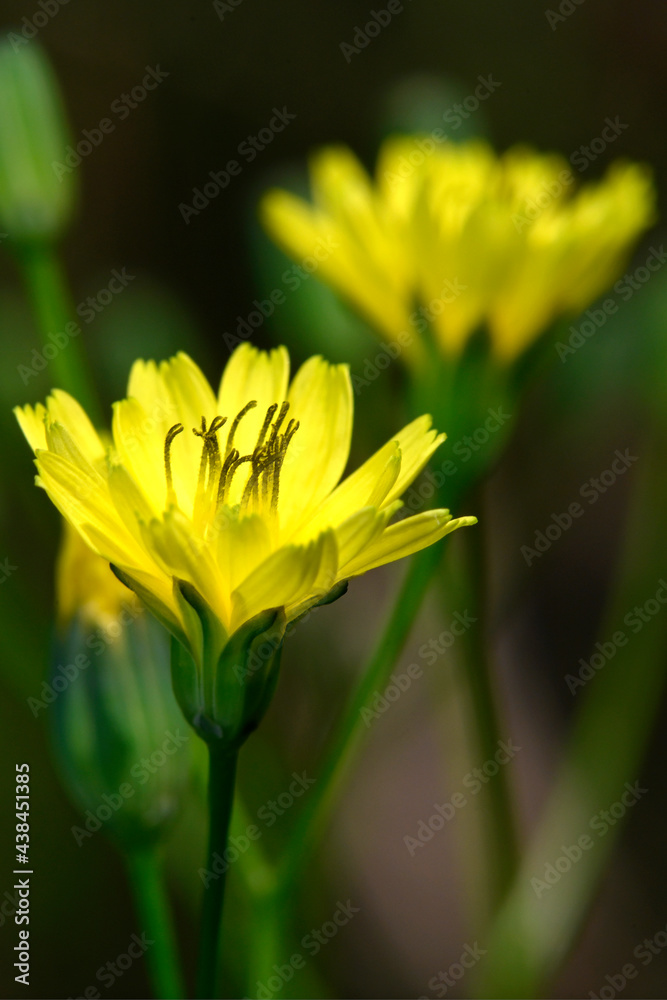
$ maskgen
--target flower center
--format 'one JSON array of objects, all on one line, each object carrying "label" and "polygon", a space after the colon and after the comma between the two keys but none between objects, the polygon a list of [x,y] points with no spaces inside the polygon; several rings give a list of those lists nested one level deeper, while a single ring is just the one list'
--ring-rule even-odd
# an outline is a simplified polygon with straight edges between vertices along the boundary
[{"label": "flower center", "polygon": [[[215,416],[208,427],[204,415],[199,428],[192,428],[193,434],[203,439],[193,516],[196,520],[213,506],[215,512],[229,501],[232,483],[239,468],[247,463],[250,467],[240,500],[241,509],[278,511],[280,473],[288,447],[299,426],[298,421],[291,418],[282,432],[290,403],[274,404],[268,407],[254,448],[249,454],[241,455],[234,442],[238,426],[245,415],[257,406],[257,400],[251,400],[241,409],[232,422],[228,432],[223,456],[217,434],[227,421],[227,417]],[[170,428],[165,438],[164,453],[165,476],[167,489],[167,506],[177,502],[171,466],[171,447],[175,437],[184,430],[183,424],[177,423]]]}]

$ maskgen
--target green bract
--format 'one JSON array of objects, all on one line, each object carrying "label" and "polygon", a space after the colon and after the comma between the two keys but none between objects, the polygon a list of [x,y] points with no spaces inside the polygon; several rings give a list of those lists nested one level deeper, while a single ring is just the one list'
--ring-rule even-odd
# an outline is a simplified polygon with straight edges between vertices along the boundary
[{"label": "green bract", "polygon": [[69,140],[68,127],[57,84],[49,63],[41,48],[34,42],[16,47],[6,38],[0,41],[0,205],[0,225],[4,236],[18,243],[51,241],[58,236],[71,217],[75,193],[75,185],[71,173],[58,178],[51,164],[61,156]]}]

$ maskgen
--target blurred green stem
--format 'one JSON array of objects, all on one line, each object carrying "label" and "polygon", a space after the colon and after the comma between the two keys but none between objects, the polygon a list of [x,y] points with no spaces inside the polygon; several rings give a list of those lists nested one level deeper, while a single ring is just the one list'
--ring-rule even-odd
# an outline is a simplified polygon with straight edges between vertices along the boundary
[{"label": "blurred green stem", "polygon": [[[667,536],[662,526],[663,512],[667,506],[667,477],[664,459],[667,448],[667,423],[654,429],[652,440],[639,453],[637,490],[632,503],[621,562],[615,586],[599,635],[602,644],[612,645],[609,637],[623,635],[612,656],[590,680],[581,683],[577,664],[569,664],[572,696],[579,700],[570,738],[541,820],[486,944],[487,953],[475,974],[474,996],[526,998],[544,994],[545,983],[555,976],[569,952],[594,897],[622,823],[601,828],[592,822],[628,794],[626,785],[638,786],[639,771],[665,686],[667,670],[667,617],[664,610],[636,628],[637,612],[659,591],[667,575]],[[575,869],[553,884],[545,881],[545,871],[573,845],[579,852]],[[577,845],[585,835],[590,846],[583,850]]]},{"label": "blurred green stem", "polygon": [[[221,749],[214,744],[209,744],[209,771],[208,794],[209,816],[209,842],[207,862],[207,868],[211,873],[216,870],[216,861],[223,857],[226,849],[234,796],[237,755]],[[197,997],[203,1000],[211,1000],[217,996],[219,957],[219,946],[226,877],[226,869],[203,889],[199,960],[197,976]]]},{"label": "blurred green stem", "polygon": [[179,1000],[185,996],[170,908],[160,863],[154,845],[136,849],[130,853],[127,860],[130,880],[142,929],[151,943],[146,952],[146,960],[154,994],[161,1000]]},{"label": "blurred green stem", "polygon": [[[280,961],[283,936],[280,916],[275,910],[277,899],[275,873],[275,865],[268,861],[259,843],[255,841],[238,866],[237,871],[244,885],[245,894],[250,906],[249,932],[246,936],[248,951],[248,960],[242,974],[245,985],[245,996],[251,997],[256,993],[257,981],[264,983],[271,973],[273,964]],[[234,837],[243,837],[252,823],[239,795],[235,800],[231,828]]]},{"label": "blurred green stem", "polygon": [[266,991],[269,978],[276,975],[274,967],[285,961],[288,956],[287,946],[282,946],[285,939],[283,923],[290,913],[284,911],[281,894],[274,889],[256,894],[253,900],[251,953],[249,967],[252,978],[249,988],[248,996],[257,996],[261,983]]},{"label": "blurred green stem", "polygon": [[24,246],[18,252],[18,260],[29,292],[39,327],[44,348],[49,348],[48,357],[45,349],[43,355],[45,363],[53,365],[53,382],[59,387],[64,389],[77,399],[97,426],[101,426],[101,416],[98,402],[89,377],[81,340],[81,329],[70,301],[66,283],[56,252],[50,244],[35,243]]},{"label": "blurred green stem", "polygon": [[377,690],[383,690],[413,625],[432,577],[442,557],[442,543],[440,542],[413,556],[394,606],[388,617],[387,626],[336,731],[320,767],[317,781],[298,817],[286,847],[284,859],[278,874],[278,892],[285,904],[293,897],[301,874],[322,831],[331,818],[332,811],[340,786],[360,746],[362,737],[367,730],[360,714]]},{"label": "blurred green stem", "polygon": [[253,946],[252,981],[270,975],[273,962],[279,960],[278,950],[284,935],[283,927],[289,923],[302,874],[322,832],[330,819],[341,784],[361,744],[366,729],[361,714],[377,690],[383,689],[413,625],[432,577],[439,564],[442,553],[442,541],[413,556],[393,608],[388,617],[386,627],[325,754],[316,782],[297,819],[285,849],[282,862],[274,871],[275,881],[255,897],[260,926],[260,936]]},{"label": "blurred green stem", "polygon": [[[484,628],[487,618],[485,544],[485,530],[483,522],[472,531],[462,532],[457,540],[459,552],[452,546],[447,556],[455,563],[454,574],[446,567],[448,588],[477,621],[462,635],[463,660],[462,669],[464,686],[468,691],[470,702],[470,723],[474,742],[482,762],[493,761],[500,741],[509,734],[501,727],[495,681]],[[483,820],[487,857],[487,875],[484,883],[488,888],[487,910],[489,916],[496,911],[509,888],[518,866],[520,854],[511,792],[506,767],[501,766],[485,787],[485,798],[488,803],[488,815]],[[483,520],[483,491],[479,487],[475,492],[473,506]]]}]

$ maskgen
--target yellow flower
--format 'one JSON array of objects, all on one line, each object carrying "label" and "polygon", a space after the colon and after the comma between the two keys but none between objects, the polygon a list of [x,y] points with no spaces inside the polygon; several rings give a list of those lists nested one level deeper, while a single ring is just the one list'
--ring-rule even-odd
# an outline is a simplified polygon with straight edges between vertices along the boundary
[{"label": "yellow flower", "polygon": [[329,594],[342,581],[426,547],[459,526],[475,523],[473,516],[452,520],[447,510],[426,511],[391,524],[401,496],[442,441],[426,415],[412,422],[339,485],[348,458],[352,425],[352,394],[348,369],[313,356],[289,382],[289,355],[283,347],[266,354],[244,344],[235,351],[226,366],[217,397],[196,364],[183,352],[164,363],[137,361],[131,371],[126,399],[114,405],[111,445],[105,443],[75,399],[56,389],[45,406],[17,408],[16,415],[36,455],[38,482],[91,548],[108,561],[199,661],[202,643],[201,624],[191,614],[203,606],[218,635],[218,645],[262,612],[280,607],[286,623]]},{"label": "yellow flower", "polygon": [[408,361],[416,364],[425,357],[419,335],[431,325],[443,353],[457,355],[473,332],[484,323],[497,359],[509,364],[558,316],[578,313],[616,279],[636,238],[654,219],[654,195],[649,170],[636,164],[614,163],[604,180],[586,185],[576,192],[575,176],[566,161],[555,155],[540,155],[520,146],[499,157],[483,142],[440,145],[411,136],[388,139],[380,150],[375,184],[350,150],[342,147],[325,148],[311,159],[312,205],[282,190],[268,191],[260,209],[266,229],[296,260],[315,253],[322,240],[333,248],[319,263],[317,274],[344,295],[387,339],[399,341]]}]

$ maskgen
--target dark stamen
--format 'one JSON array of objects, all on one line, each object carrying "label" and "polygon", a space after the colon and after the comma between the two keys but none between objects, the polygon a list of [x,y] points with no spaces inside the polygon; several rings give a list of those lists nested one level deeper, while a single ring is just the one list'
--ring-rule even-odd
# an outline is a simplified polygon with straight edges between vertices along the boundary
[{"label": "dark stamen", "polygon": [[277,511],[279,495],[279,480],[287,449],[294,435],[299,428],[301,422],[291,419],[285,433],[277,442],[278,446],[274,466],[271,502],[271,507],[274,512]]},{"label": "dark stamen", "polygon": [[226,447],[226,456],[231,452],[236,431],[241,420],[249,411],[257,406],[257,400],[250,400],[239,412],[235,418],[231,426],[227,440]]},{"label": "dark stamen", "polygon": [[283,401],[279,414],[272,428],[269,440],[269,444],[273,444],[275,440],[286,415],[289,409],[290,404],[286,401]]},{"label": "dark stamen", "polygon": [[170,458],[170,451],[171,445],[175,437],[185,429],[181,423],[177,423],[170,428],[166,436],[164,448],[164,454],[165,474],[167,486],[167,500],[170,502],[175,499]]},{"label": "dark stamen", "polygon": [[273,404],[268,407],[262,427],[260,431],[256,446],[256,450],[260,448],[263,444],[265,436],[274,414],[277,408],[277,404]]},{"label": "dark stamen", "polygon": [[[230,466],[224,487],[224,492],[223,503],[228,496],[234,474],[240,465],[246,462],[252,461],[252,456],[250,455],[238,457],[239,455],[238,451],[235,449],[236,458]],[[225,463],[226,465],[227,460],[226,458]]]},{"label": "dark stamen", "polygon": [[220,474],[218,486],[217,500],[217,504],[220,505],[224,502],[227,490],[226,487],[227,476],[230,469],[239,457],[239,453],[237,449],[232,449],[225,458]]},{"label": "dark stamen", "polygon": [[199,487],[203,489],[207,466],[209,467],[208,486],[212,483],[214,478],[217,477],[220,467],[220,450],[216,435],[218,430],[225,424],[227,418],[218,415],[213,420],[207,431],[205,417],[201,417],[201,430],[192,427],[193,434],[203,438],[203,446],[200,464],[198,482]]}]

